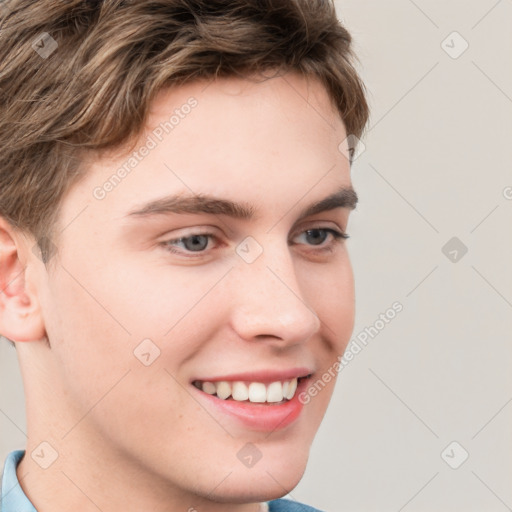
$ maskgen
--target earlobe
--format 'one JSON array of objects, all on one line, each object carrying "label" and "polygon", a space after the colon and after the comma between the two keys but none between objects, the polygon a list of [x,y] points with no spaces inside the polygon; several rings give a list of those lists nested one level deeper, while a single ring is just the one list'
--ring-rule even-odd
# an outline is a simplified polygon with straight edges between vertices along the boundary
[{"label": "earlobe", "polygon": [[[18,342],[41,340],[46,334],[37,296],[27,282],[27,273],[29,262],[29,255],[23,253],[25,249],[22,238],[6,220],[0,217],[0,334],[13,341]],[[22,259],[27,260],[27,264],[22,264]]]}]

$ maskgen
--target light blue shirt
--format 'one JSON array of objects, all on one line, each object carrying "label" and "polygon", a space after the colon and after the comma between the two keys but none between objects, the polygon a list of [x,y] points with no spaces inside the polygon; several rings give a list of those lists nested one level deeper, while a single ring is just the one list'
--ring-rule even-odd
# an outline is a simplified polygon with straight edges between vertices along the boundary
[{"label": "light blue shirt", "polygon": [[2,487],[0,509],[1,512],[37,512],[36,510],[25,494],[20,485],[17,477],[16,470],[17,466],[24,454],[26,450],[15,450],[8,454],[5,463],[2,478]]},{"label": "light blue shirt", "polygon": [[[2,479],[0,506],[0,512],[38,512],[23,491],[19,483],[16,472],[17,466],[25,453],[25,450],[16,450],[9,453],[5,461]],[[269,512],[320,512],[318,510],[299,503],[288,500],[278,499],[269,502]]]}]

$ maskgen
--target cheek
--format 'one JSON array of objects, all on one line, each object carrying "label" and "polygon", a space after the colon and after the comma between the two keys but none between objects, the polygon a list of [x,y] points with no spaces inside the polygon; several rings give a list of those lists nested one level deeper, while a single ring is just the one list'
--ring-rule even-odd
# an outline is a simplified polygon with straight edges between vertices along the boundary
[{"label": "cheek", "polygon": [[354,283],[352,271],[350,270],[340,277],[339,285],[333,285],[333,293],[332,302],[325,307],[329,307],[330,317],[333,323],[333,329],[338,333],[336,347],[337,355],[342,355],[348,343],[353,331],[355,316],[355,302]]},{"label": "cheek", "polygon": [[[218,294],[211,293],[228,269],[221,266],[208,265],[188,266],[173,265],[156,253],[155,260],[138,257],[120,259],[118,267],[113,270],[112,285],[104,290],[106,300],[117,307],[119,317],[123,318],[127,328],[138,336],[147,337],[151,334],[158,339],[166,339],[185,324],[193,327],[200,316],[204,315],[203,303],[210,303],[210,309],[214,305],[213,312],[221,307]],[[210,295],[216,295],[214,304]]]},{"label": "cheek", "polygon": [[[138,386],[153,396],[161,396],[155,390],[168,387],[174,390],[168,397],[176,397],[180,389],[165,370],[178,377],[183,364],[199,351],[204,340],[209,339],[221,321],[222,297],[212,289],[226,271],[221,270],[192,277],[194,269],[174,271],[163,265],[152,267],[119,261],[116,266],[89,268],[85,265],[65,265],[69,272],[61,272],[53,287],[52,317],[50,339],[56,341],[55,353],[62,371],[62,378],[73,397],[85,407],[94,403],[129,370],[128,380],[132,381],[137,376],[153,375],[147,382],[141,381]],[[152,366],[145,366],[141,360],[148,351]],[[86,291],[79,283],[87,283]],[[135,400],[128,393],[126,399]]]},{"label": "cheek", "polygon": [[85,407],[92,405],[126,373],[136,360],[133,353],[134,345],[138,338],[137,334],[132,329],[130,318],[136,318],[130,304],[130,299],[126,288],[129,284],[126,279],[116,276],[110,267],[93,267],[82,259],[67,258],[57,270],[49,284],[44,314],[46,327],[61,382],[73,401]]},{"label": "cheek", "polygon": [[341,355],[348,343],[354,327],[355,305],[354,276],[348,255],[345,250],[337,263],[314,269],[304,274],[306,276],[305,287],[308,291],[307,295],[310,299],[310,304],[324,325],[326,335],[332,344],[332,348],[335,353],[329,357]]},{"label": "cheek", "polygon": [[[74,277],[63,271],[54,282],[47,329],[60,373],[59,379],[76,416],[69,424],[75,423],[88,411],[87,418],[108,435],[123,432],[123,423],[133,425],[129,435],[138,436],[158,425],[156,418],[163,417],[167,421],[172,417],[177,430],[186,428],[175,411],[185,410],[184,395],[172,377],[193,350],[190,333],[185,338],[186,326],[190,327],[190,322],[179,323],[168,337],[162,337],[162,330],[167,330],[183,316],[172,311],[176,304],[158,294],[159,289],[144,288],[134,289],[131,285],[142,278],[132,273],[129,281],[112,272],[108,274],[88,274],[86,270],[65,266]],[[144,339],[153,340],[160,354],[147,367],[134,351],[139,345],[154,358],[151,344],[141,345]],[[80,283],[88,282],[88,289],[84,290]],[[131,301],[139,293],[140,303]],[[181,303],[180,310],[186,306]]]}]

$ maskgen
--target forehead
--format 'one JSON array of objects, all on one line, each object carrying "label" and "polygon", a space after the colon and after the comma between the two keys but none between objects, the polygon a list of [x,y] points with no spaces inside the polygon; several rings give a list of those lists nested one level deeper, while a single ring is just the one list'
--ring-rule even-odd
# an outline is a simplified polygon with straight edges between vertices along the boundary
[{"label": "forehead", "polygon": [[308,106],[316,112],[329,127],[334,128],[341,120],[339,114],[334,107],[326,89],[317,78],[300,74],[296,72],[290,72],[283,75],[271,77],[263,77],[256,75],[245,77],[226,77],[213,80],[203,80],[191,82],[177,87],[163,88],[156,95],[152,102],[148,123],[149,128],[160,121],[168,119],[169,107],[178,107],[184,104],[190,97],[194,97],[201,101],[202,108],[205,113],[214,106],[221,108],[231,107],[224,113],[228,115],[252,110],[255,105],[269,105],[281,107],[276,109],[276,114],[291,106],[298,115]]},{"label": "forehead", "polygon": [[[258,82],[245,79],[224,79],[213,82],[198,82],[160,91],[151,104],[144,132],[129,152],[112,152],[88,163],[88,174],[74,192],[74,203],[91,206],[91,211],[104,216],[106,208],[113,217],[121,218],[143,200],[149,201],[170,193],[206,194],[273,207],[275,214],[282,214],[282,206],[295,203],[308,194],[310,202],[351,183],[348,160],[337,148],[346,135],[344,126],[324,88],[318,81],[291,74]],[[66,213],[70,216],[77,213],[72,209]],[[104,197],[94,193],[99,190]]]},{"label": "forehead", "polygon": [[[188,161],[194,161],[196,156],[208,160],[222,158],[226,163],[225,167],[232,163],[238,167],[257,167],[259,161],[285,159],[297,154],[298,147],[306,160],[318,160],[321,156],[318,151],[335,150],[345,135],[344,125],[322,84],[316,79],[291,73],[281,77],[262,79],[227,78],[211,82],[195,82],[181,87],[160,91],[152,103],[142,140],[149,134],[163,143],[158,146],[166,146],[166,156],[177,162],[185,155]],[[325,159],[334,157],[325,155]]]}]

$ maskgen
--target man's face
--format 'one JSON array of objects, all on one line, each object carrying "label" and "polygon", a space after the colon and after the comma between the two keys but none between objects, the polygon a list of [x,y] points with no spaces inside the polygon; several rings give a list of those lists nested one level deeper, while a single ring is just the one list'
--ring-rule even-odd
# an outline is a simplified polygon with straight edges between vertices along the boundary
[{"label": "man's face", "polygon": [[[232,79],[210,83],[196,83],[160,93],[152,106],[146,132],[134,149],[147,145],[146,157],[118,172],[131,155],[105,157],[92,163],[85,178],[65,196],[60,217],[59,252],[47,275],[40,263],[39,294],[44,321],[51,345],[46,354],[51,393],[46,397],[57,416],[53,441],[61,455],[115,463],[116,478],[135,470],[143,479],[189,493],[229,500],[275,498],[294,488],[303,473],[311,443],[327,407],[335,383],[331,376],[324,379],[322,389],[303,406],[298,396],[331,369],[352,335],[354,315],[353,276],[345,240],[332,234],[346,231],[350,209],[350,194],[345,208],[332,202],[326,209],[301,216],[309,207],[351,185],[349,163],[337,147],[346,137],[344,126],[320,84],[292,74],[258,83]],[[189,200],[176,212],[176,197],[202,195],[241,204],[249,211],[234,216],[218,201],[192,213],[197,204]],[[283,399],[282,385],[290,396],[297,377],[299,388],[291,400]],[[239,400],[212,395],[219,386],[219,394],[234,392]],[[160,125],[173,117],[165,132]],[[242,401],[247,392],[254,401]]]}]

